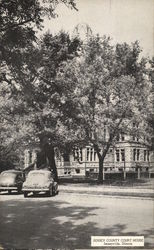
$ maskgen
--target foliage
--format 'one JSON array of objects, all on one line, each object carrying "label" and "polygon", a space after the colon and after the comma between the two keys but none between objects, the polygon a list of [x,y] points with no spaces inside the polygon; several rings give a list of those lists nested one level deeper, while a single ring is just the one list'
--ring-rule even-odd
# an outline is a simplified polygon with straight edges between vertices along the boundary
[{"label": "foliage", "polygon": [[45,16],[52,18],[56,16],[56,6],[62,3],[72,8],[76,9],[76,6],[74,0],[42,0],[44,1],[36,0],[28,0],[30,1],[20,0],[15,1],[13,0],[1,0],[0,7],[0,60],[3,64],[9,66],[20,65],[20,57],[24,49],[28,49],[28,47],[35,41],[36,43],[36,35],[37,29],[43,29],[43,21]]},{"label": "foliage", "polygon": [[[71,124],[76,125],[76,131],[80,131],[80,142],[92,144],[97,153],[99,160],[99,181],[102,181],[103,162],[110,147],[116,141],[116,137],[121,133],[127,133],[131,134],[138,133],[142,136],[148,132],[150,132],[148,126],[146,126],[146,121],[149,104],[149,98],[151,86],[146,77],[146,60],[144,59],[139,60],[140,48],[137,41],[130,46],[125,43],[121,45],[117,44],[115,49],[110,43],[110,38],[96,36],[90,38],[85,46],[84,44],[80,59],[75,57],[72,61],[63,64],[57,77],[57,81],[63,90],[69,110],[64,109],[65,115],[69,117]],[[139,124],[138,128],[134,129],[133,124]],[[75,106],[76,111],[71,111],[73,106]]]},{"label": "foliage", "polygon": [[[60,0],[62,1],[44,0],[42,5],[38,0],[22,1],[12,1],[2,1],[0,7],[1,7],[0,18],[2,21],[0,25],[1,36],[0,37],[0,47],[1,71],[0,78],[1,82],[7,84],[1,89],[2,97],[2,109],[1,126],[5,131],[1,130],[1,137],[7,139],[2,142],[7,142],[14,143],[18,147],[22,141],[26,143],[39,141],[43,153],[48,160],[49,164],[54,170],[56,175],[56,168],[54,160],[54,148],[57,147],[62,150],[67,147],[68,151],[74,146],[82,146],[88,143],[94,146],[99,159],[99,181],[102,181],[102,177],[103,163],[110,146],[114,144],[119,133],[125,133],[145,135],[150,134],[150,130],[148,124],[146,123],[148,110],[151,110],[151,99],[150,95],[151,85],[147,77],[146,58],[140,58],[141,49],[137,41],[129,45],[125,43],[111,46],[110,38],[107,37],[91,36],[87,42],[83,44],[76,38],[71,39],[67,33],[61,32],[54,36],[48,33],[43,36],[40,41],[36,40],[36,32],[35,27],[40,28],[43,20],[43,16],[48,13],[53,17],[54,13],[53,3],[58,4],[62,2],[75,8],[74,1]],[[133,124],[140,124],[135,130]]]},{"label": "foliage", "polygon": [[[36,112],[34,108],[35,102],[32,101],[35,87],[33,83],[38,76],[39,60],[42,55],[37,45],[37,30],[43,28],[43,22],[45,15],[49,18],[54,18],[57,16],[56,9],[59,4],[63,4],[70,8],[76,9],[76,5],[74,0],[27,0],[29,1],[21,0],[1,0],[0,3],[0,68],[1,66],[0,75],[0,79],[1,85],[7,84],[7,87],[1,91],[2,99],[2,105],[3,107],[1,111],[2,117],[0,122],[1,124],[0,134],[3,139],[3,143],[9,142],[11,143],[5,146],[12,148],[11,144],[13,140],[17,148],[18,141],[22,142],[23,137],[26,142],[31,138],[35,138],[35,136],[31,136],[31,131],[35,132],[33,129],[32,123],[28,124],[28,122],[33,116],[32,112]],[[2,158],[3,150],[1,150],[1,160]],[[18,130],[17,134],[12,131]],[[7,107],[8,113],[5,113]],[[36,97],[36,104],[38,101]],[[9,95],[5,95],[9,92]],[[12,135],[16,134],[16,136]]]},{"label": "foliage", "polygon": [[[5,82],[9,92],[7,103],[9,112],[7,118],[13,117],[12,121],[13,127],[17,127],[19,140],[28,143],[34,143],[39,140],[41,149],[48,159],[50,166],[54,167],[54,153],[53,148],[58,146],[60,148],[64,148],[64,143],[70,132],[66,131],[64,126],[61,121],[62,119],[62,113],[60,110],[61,102],[63,102],[62,91],[58,84],[56,87],[55,80],[56,74],[59,67],[62,62],[72,60],[77,54],[78,47],[80,46],[80,41],[75,38],[71,40],[68,34],[64,32],[61,32],[54,36],[48,33],[44,35],[37,45],[30,45],[22,52],[19,65],[14,64],[10,71],[7,68],[7,78]],[[6,93],[4,98],[6,100]],[[15,122],[17,118],[18,122]],[[10,101],[11,107],[9,104]]]},{"label": "foliage", "polygon": [[150,109],[148,113],[149,114],[148,117],[148,123],[152,130],[152,137],[151,135],[152,142],[151,149],[154,150],[154,57],[150,60],[149,61],[150,66],[149,69],[149,76],[152,84],[151,91],[151,97],[150,102],[151,100],[151,105]]}]

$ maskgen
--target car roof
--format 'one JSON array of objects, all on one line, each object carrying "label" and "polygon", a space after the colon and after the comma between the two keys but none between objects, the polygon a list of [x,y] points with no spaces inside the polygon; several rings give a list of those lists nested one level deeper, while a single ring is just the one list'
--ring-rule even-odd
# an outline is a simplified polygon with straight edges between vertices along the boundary
[{"label": "car roof", "polygon": [[11,170],[7,170],[0,172],[3,173],[14,173],[19,174],[17,173],[21,173],[23,172],[19,170],[15,170],[13,169]]},{"label": "car roof", "polygon": [[39,170],[33,170],[28,173],[50,173],[51,175],[51,171],[46,169],[43,169]]}]

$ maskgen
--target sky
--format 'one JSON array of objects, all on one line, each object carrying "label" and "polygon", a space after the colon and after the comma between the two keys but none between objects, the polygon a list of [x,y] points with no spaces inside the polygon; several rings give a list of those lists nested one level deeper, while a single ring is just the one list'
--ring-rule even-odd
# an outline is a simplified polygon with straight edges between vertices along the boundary
[{"label": "sky", "polygon": [[45,19],[44,24],[44,28],[43,32],[48,31],[54,34],[61,30],[64,30],[72,34],[75,28],[79,24],[85,24],[89,25],[92,30],[93,34],[97,34],[97,33],[101,36],[105,35],[109,35],[113,39],[112,44],[125,42],[130,43],[138,40],[143,51],[143,56],[150,56],[150,57],[154,55],[154,0],[76,0],[78,11],[73,10],[69,9],[63,5],[59,5],[56,10],[58,17],[54,19],[49,20]]}]

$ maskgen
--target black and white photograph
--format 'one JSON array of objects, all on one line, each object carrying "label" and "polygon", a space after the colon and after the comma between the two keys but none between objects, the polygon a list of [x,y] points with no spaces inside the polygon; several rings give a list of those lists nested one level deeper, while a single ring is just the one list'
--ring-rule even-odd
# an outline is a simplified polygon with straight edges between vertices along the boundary
[{"label": "black and white photograph", "polygon": [[0,0],[0,250],[75,250],[146,249],[154,249],[154,0]]}]

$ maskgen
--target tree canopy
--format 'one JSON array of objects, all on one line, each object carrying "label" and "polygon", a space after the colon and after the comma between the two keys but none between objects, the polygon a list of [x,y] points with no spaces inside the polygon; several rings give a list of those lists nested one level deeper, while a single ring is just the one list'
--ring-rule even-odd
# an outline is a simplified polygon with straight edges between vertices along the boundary
[{"label": "tree canopy", "polygon": [[[141,137],[146,134],[146,137],[150,131],[146,121],[150,103],[149,99],[151,88],[151,84],[147,78],[146,62],[145,58],[139,59],[139,55],[141,51],[138,42],[135,42],[130,45],[126,44],[117,44],[116,47],[111,46],[110,38],[106,37],[101,38],[97,36],[90,38],[86,45],[83,46],[80,58],[75,58],[68,63],[64,62],[57,76],[57,81],[60,85],[62,89],[67,89],[65,97],[66,102],[70,102],[69,105],[70,109],[67,113],[72,125],[76,126],[76,130],[79,134],[80,142],[86,143],[92,145],[96,151],[99,159],[99,181],[102,181],[103,162],[109,149],[114,143],[118,134],[125,133],[134,134],[138,133]],[[70,108],[75,104],[76,111],[72,113]],[[134,124],[140,125],[135,130]]]},{"label": "tree canopy", "polygon": [[[150,134],[151,129],[147,120],[148,111],[152,110],[151,103],[152,98],[150,93],[152,86],[148,76],[149,72],[146,67],[147,59],[140,57],[141,49],[137,41],[129,45],[127,43],[112,45],[109,37],[90,36],[86,43],[82,43],[77,37],[70,38],[68,34],[62,31],[54,36],[49,33],[45,34],[36,43],[36,28],[41,29],[44,15],[49,14],[52,18],[55,14],[55,7],[61,2],[76,9],[74,1],[61,0],[44,0],[42,6],[41,1],[33,0],[27,2],[23,1],[2,1],[0,5],[0,18],[2,21],[0,25],[0,49],[1,69],[0,80],[6,86],[1,89],[2,97],[2,114],[1,122],[3,128],[6,123],[5,133],[6,137],[11,135],[12,141],[34,142],[39,139],[41,149],[48,160],[50,167],[52,167],[57,175],[54,157],[54,147],[65,150],[66,146],[69,150],[74,146],[84,146],[88,144],[92,145],[97,153],[99,160],[99,181],[102,181],[103,162],[109,149],[115,142],[117,136],[121,133],[139,134],[142,136]],[[134,129],[133,124],[139,125]],[[4,131],[0,131],[3,138]],[[13,135],[12,131],[18,132]]]},{"label": "tree canopy", "polygon": [[[9,118],[13,116],[13,124],[17,126],[19,134],[23,142],[35,143],[35,141],[39,141],[41,149],[48,159],[50,166],[55,167],[53,147],[63,147],[67,137],[70,141],[70,131],[68,132],[62,123],[62,119],[64,119],[61,108],[61,103],[63,103],[62,90],[60,86],[56,85],[55,79],[58,69],[62,62],[72,60],[78,53],[78,49],[80,46],[80,41],[76,38],[71,39],[67,33],[63,32],[60,32],[54,36],[48,33],[42,37],[37,45],[30,45],[27,49],[22,52],[19,65],[14,65],[9,75],[7,70],[7,77],[10,76],[5,81],[6,90],[4,92],[5,100],[8,93],[9,95],[7,103],[11,103],[12,104],[10,112],[5,119]],[[14,122],[17,117],[18,119],[18,124]],[[24,127],[24,133],[22,132]]]},{"label": "tree canopy", "polygon": [[[38,41],[37,36],[37,31],[43,29],[43,22],[46,15],[49,18],[54,18],[57,16],[56,9],[59,4],[65,5],[69,8],[77,10],[76,5],[74,0],[27,0],[29,1],[21,0],[1,0],[0,3],[0,67],[1,97],[2,99],[1,106],[0,135],[3,145],[0,151],[1,159],[3,158],[4,152],[15,151],[12,147],[15,143],[17,149],[17,140],[16,135],[20,139],[20,143],[29,138],[31,138],[31,130],[28,124],[28,119],[31,119],[30,113],[34,112],[34,104],[39,102],[38,97],[38,92],[35,96],[37,97],[33,103],[32,96],[34,93],[34,82],[38,77],[38,69],[40,66],[39,61],[42,55],[37,45]],[[14,144],[9,141],[14,138]],[[5,153],[6,159],[9,155]],[[17,130],[18,133],[12,132]],[[25,129],[28,126],[28,131]],[[35,133],[34,129],[32,133]],[[29,130],[29,135],[27,135]]]}]

